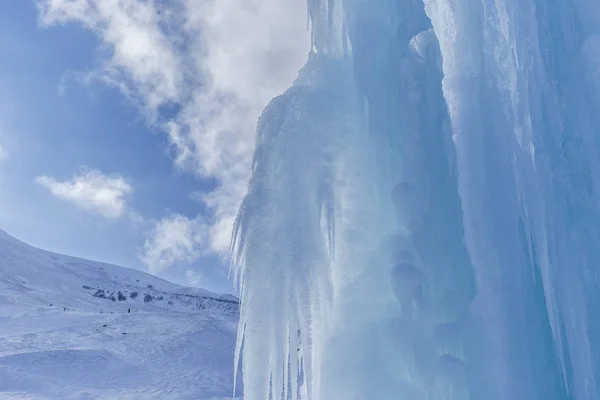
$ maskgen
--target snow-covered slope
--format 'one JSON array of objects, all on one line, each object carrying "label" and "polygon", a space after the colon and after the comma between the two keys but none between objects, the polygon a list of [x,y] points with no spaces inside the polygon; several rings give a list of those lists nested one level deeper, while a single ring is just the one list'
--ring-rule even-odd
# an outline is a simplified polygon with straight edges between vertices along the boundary
[{"label": "snow-covered slope", "polygon": [[222,296],[206,291],[182,287],[136,270],[55,254],[33,248],[0,231],[0,399],[217,399],[230,398],[233,385],[233,355],[238,314],[238,300],[229,295]]}]

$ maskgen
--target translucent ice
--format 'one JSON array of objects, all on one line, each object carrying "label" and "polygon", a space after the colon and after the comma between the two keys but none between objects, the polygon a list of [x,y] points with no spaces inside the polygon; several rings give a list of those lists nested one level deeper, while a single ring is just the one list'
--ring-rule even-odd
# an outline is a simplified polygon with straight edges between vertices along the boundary
[{"label": "translucent ice", "polygon": [[241,291],[242,309],[238,346],[243,367],[245,400],[287,399],[336,400],[406,399],[465,400],[599,399],[600,395],[599,191],[600,187],[600,3],[594,0],[346,0],[342,3],[309,0],[309,17],[313,34],[313,50],[295,85],[268,106],[259,122],[251,188],[240,210],[234,237],[234,273]]}]

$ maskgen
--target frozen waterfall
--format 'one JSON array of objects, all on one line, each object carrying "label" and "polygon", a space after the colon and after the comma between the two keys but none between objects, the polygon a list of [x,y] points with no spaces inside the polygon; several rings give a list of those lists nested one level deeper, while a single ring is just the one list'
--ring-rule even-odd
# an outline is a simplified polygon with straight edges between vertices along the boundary
[{"label": "frozen waterfall", "polygon": [[237,218],[233,242],[233,273],[243,301],[237,351],[243,372],[245,400],[466,400],[600,400],[600,1],[590,0],[308,0],[313,48],[293,87],[270,103],[259,120],[251,183]]}]

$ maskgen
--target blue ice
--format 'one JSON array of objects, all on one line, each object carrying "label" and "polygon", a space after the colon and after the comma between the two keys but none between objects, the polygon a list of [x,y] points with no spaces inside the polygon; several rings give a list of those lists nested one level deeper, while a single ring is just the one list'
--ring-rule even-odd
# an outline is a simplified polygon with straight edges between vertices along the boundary
[{"label": "blue ice", "polygon": [[233,271],[243,301],[237,351],[243,369],[245,400],[289,399],[318,400],[557,400],[561,399],[594,400],[600,398],[600,143],[600,1],[590,0],[308,0],[313,47],[295,85],[268,105],[258,123],[252,180],[237,219],[233,245]]}]

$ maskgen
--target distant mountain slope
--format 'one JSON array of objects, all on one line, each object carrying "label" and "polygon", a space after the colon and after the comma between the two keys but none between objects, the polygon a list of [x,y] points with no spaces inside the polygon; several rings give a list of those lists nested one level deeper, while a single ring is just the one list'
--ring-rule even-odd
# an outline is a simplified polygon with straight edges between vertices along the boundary
[{"label": "distant mountain slope", "polygon": [[189,399],[208,400],[230,398],[233,384],[233,355],[238,314],[238,303],[235,297],[179,286],[137,270],[55,254],[31,247],[0,231],[0,399]]},{"label": "distant mountain slope", "polygon": [[[183,287],[166,281],[138,270],[56,254],[34,248],[12,237],[0,229],[0,304],[12,303],[16,306],[44,306],[51,303],[57,307],[115,309],[159,307],[177,311],[188,311],[196,309],[217,308],[230,313],[237,312],[237,299],[230,295],[220,295],[201,289]],[[0,308],[1,317],[5,308]],[[106,304],[111,301],[116,304]]]}]

